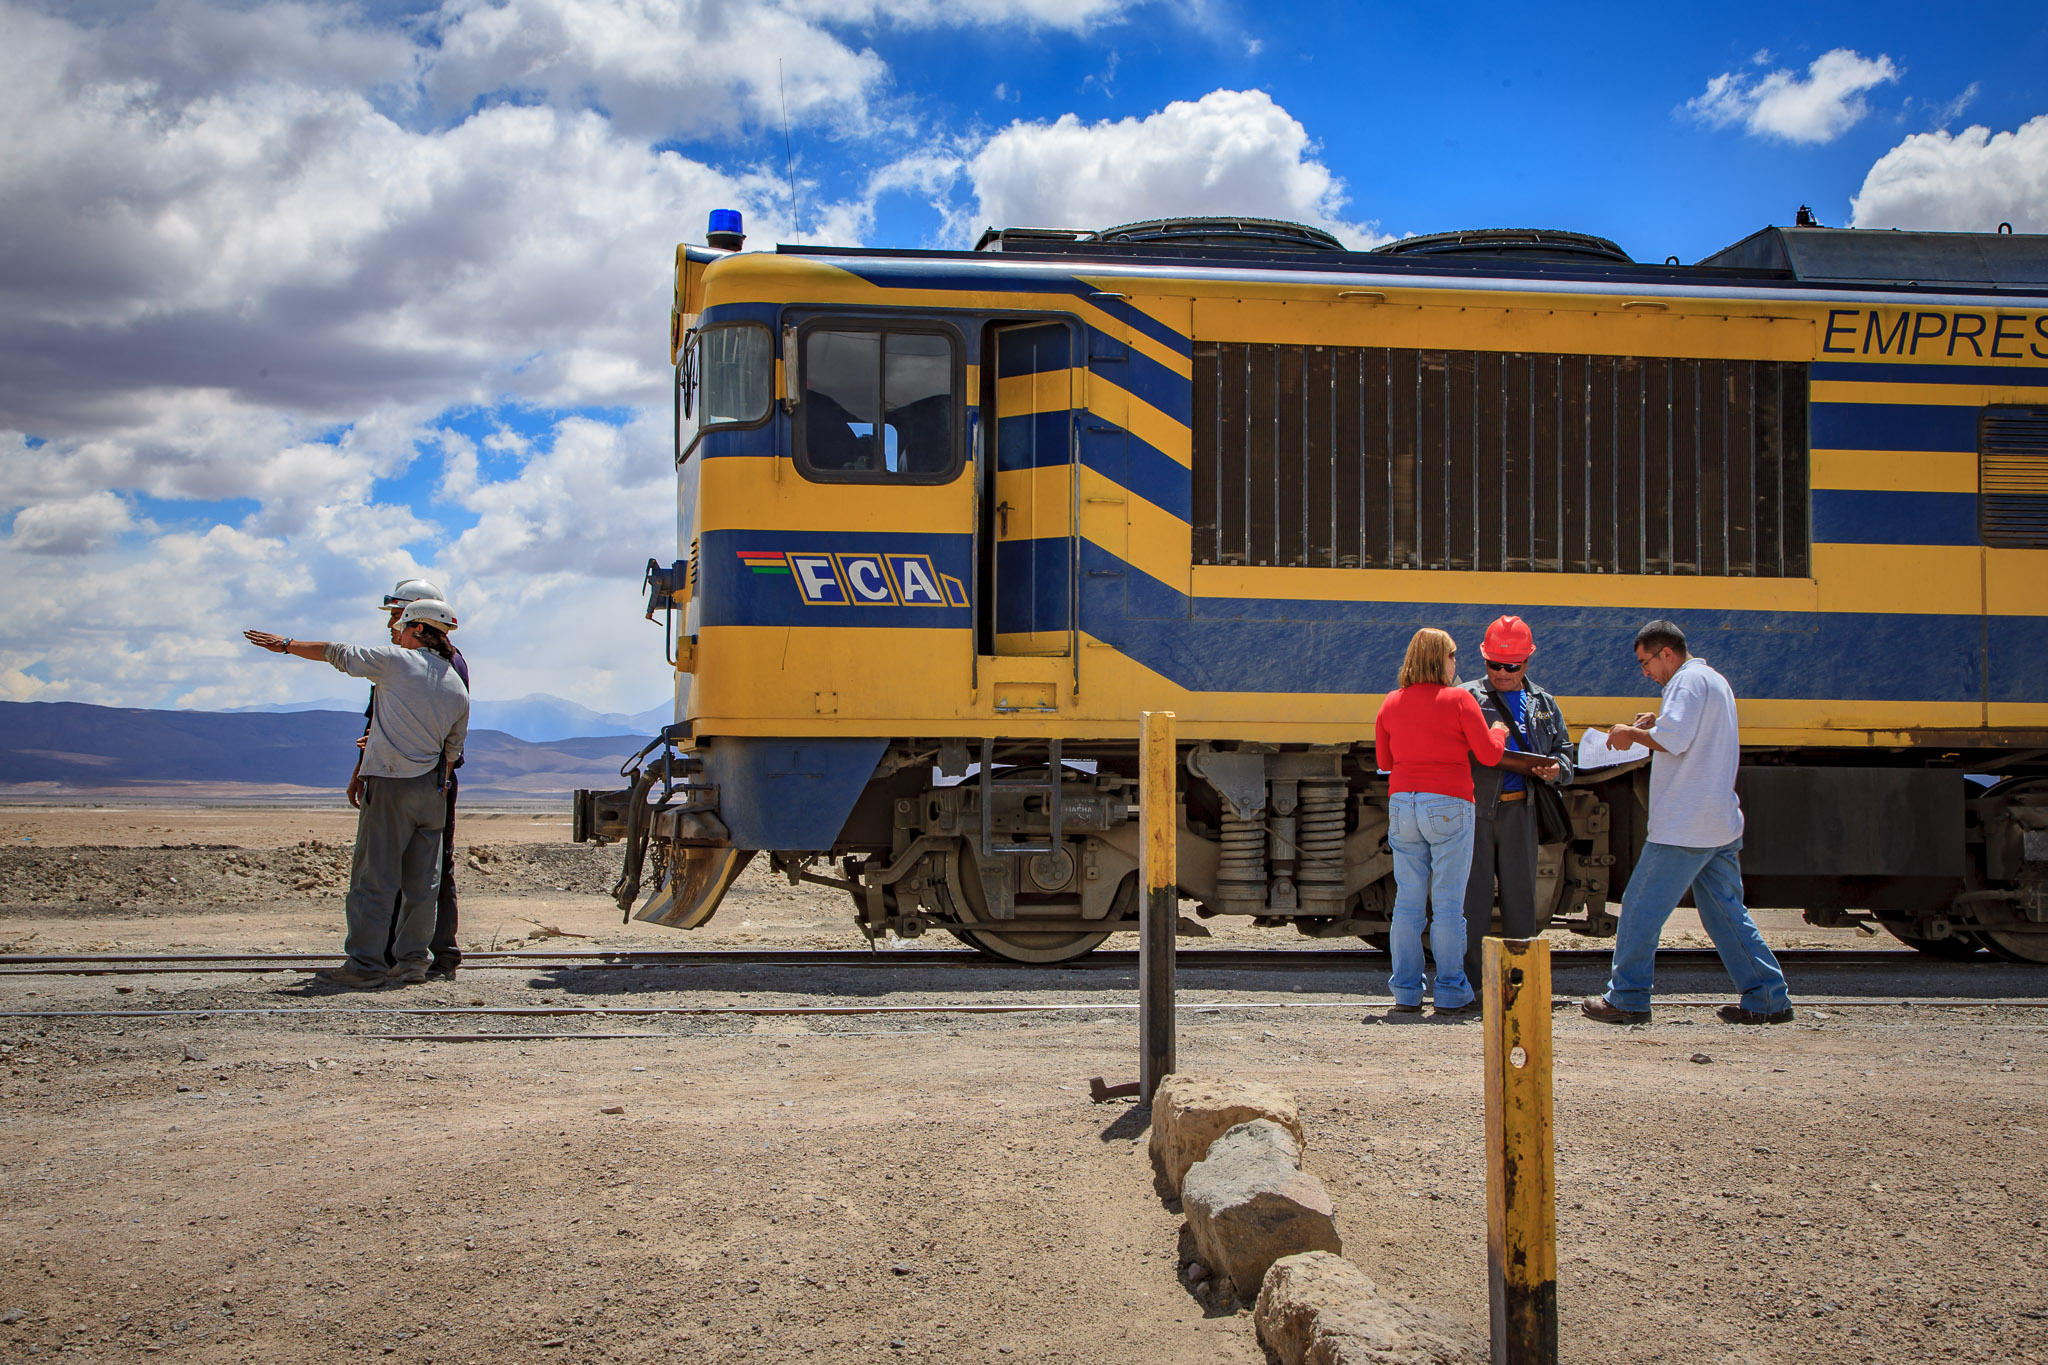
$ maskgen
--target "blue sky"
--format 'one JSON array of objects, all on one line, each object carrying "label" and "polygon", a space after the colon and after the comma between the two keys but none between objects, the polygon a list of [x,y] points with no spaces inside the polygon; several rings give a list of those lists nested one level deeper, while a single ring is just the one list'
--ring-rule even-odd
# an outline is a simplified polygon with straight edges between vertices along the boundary
[{"label": "blue sky", "polygon": [[[207,708],[334,695],[337,679],[253,657],[236,632],[253,624],[304,636],[374,639],[375,600],[394,579],[422,572],[447,584],[486,698],[548,691],[602,710],[644,710],[668,689],[658,641],[637,610],[640,564],[674,552],[664,349],[673,243],[700,239],[710,208],[742,208],[753,240],[965,247],[989,223],[1090,227],[1180,213],[1261,214],[1321,224],[1359,247],[1411,233],[1489,226],[1563,227],[1610,236],[1639,258],[1695,260],[1809,204],[1825,223],[2048,232],[2048,6],[1736,5],[1565,14],[1519,6],[1160,4],[1115,0],[447,0],[434,4],[0,0],[0,567],[15,589],[0,606],[0,697]],[[792,224],[783,123],[786,109],[802,212]]]}]

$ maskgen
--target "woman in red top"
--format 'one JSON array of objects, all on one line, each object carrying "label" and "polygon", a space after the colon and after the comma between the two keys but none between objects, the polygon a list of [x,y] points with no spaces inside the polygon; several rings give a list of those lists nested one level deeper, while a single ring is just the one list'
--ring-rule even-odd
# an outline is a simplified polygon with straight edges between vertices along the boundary
[{"label": "woman in red top", "polygon": [[1474,992],[1464,973],[1465,929],[1463,901],[1473,853],[1474,797],[1470,759],[1489,766],[1498,764],[1506,747],[1507,728],[1498,722],[1489,728],[1473,695],[1455,686],[1456,643],[1442,630],[1424,627],[1411,638],[1395,690],[1381,705],[1374,724],[1378,766],[1389,773],[1389,843],[1394,855],[1397,892],[1392,914],[1390,983],[1396,1013],[1419,1013],[1423,992],[1422,930],[1426,906],[1434,909],[1430,941],[1436,964],[1434,998],[1437,1015],[1459,1014],[1473,1006]]}]

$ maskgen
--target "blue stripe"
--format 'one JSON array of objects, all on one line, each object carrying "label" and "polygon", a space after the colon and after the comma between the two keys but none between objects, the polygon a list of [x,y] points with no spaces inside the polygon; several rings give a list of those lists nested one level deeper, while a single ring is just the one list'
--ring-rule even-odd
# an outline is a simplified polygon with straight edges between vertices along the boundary
[{"label": "blue stripe", "polygon": [[779,411],[771,420],[759,426],[738,430],[719,430],[706,433],[701,437],[692,458],[765,458],[788,453],[787,417]]},{"label": "blue stripe", "polygon": [[[1192,518],[1192,474],[1187,468],[1134,435],[1087,413],[1082,420],[1081,463],[1185,522]],[[999,471],[1065,466],[1071,457],[1067,442],[1069,410],[1006,417],[998,420],[997,467]]]},{"label": "blue stripe", "polygon": [[[1540,645],[1531,673],[1559,696],[1655,696],[1632,656],[1633,633],[1651,616],[1668,614],[1687,630],[1694,651],[1728,677],[1738,696],[1782,699],[1977,702],[1985,698],[1982,625],[1979,616],[1719,611],[1661,612],[1638,608],[1570,608],[1512,603],[1458,604],[1191,599],[1086,541],[1082,547],[1082,628],[1181,686],[1197,691],[1281,694],[1383,692],[1392,688],[1408,640],[1423,625],[1450,630],[1466,657],[1476,657],[1486,625],[1502,614],[1517,614],[1530,624]],[[1992,632],[1999,671],[1988,695],[1991,701],[2040,702],[2038,678],[2048,672],[2048,618],[2000,618]]]},{"label": "blue stripe", "polygon": [[1128,359],[1111,363],[1091,363],[1091,368],[1101,376],[1185,427],[1192,427],[1193,382],[1141,353],[1127,348],[1119,348],[1127,352]]},{"label": "blue stripe", "polygon": [[995,610],[995,628],[998,633],[1011,634],[1035,631],[1066,631],[1069,627],[1069,576],[1072,543],[1064,538],[1000,541],[996,549],[997,600]]},{"label": "blue stripe", "polygon": [[[1728,677],[1739,697],[1821,700],[2042,703],[2042,677],[2048,677],[2048,617],[1995,618],[1988,633],[1978,615],[1737,611],[1661,612],[1647,608],[1560,607],[1508,602],[1457,604],[1189,597],[1090,542],[1081,542],[1081,627],[1178,685],[1200,693],[1381,693],[1391,688],[1409,638],[1425,624],[1452,631],[1466,658],[1476,658],[1485,626],[1502,614],[1518,614],[1533,627],[1539,648],[1532,675],[1560,696],[1654,697],[1630,649],[1635,630],[1649,617],[1668,614],[1687,630],[1695,652]],[[736,549],[929,552],[938,568],[965,581],[974,539],[970,535],[727,533],[706,533],[698,587],[705,624],[969,627],[966,608],[804,607],[790,577],[748,574],[733,555]],[[1017,589],[996,612],[999,631],[1065,629],[1068,541],[1054,538],[999,546],[1001,579]],[[1988,688],[1983,671],[1986,649],[1995,666]]]},{"label": "blue stripe", "polygon": [[793,739],[716,736],[700,747],[707,777],[719,790],[719,814],[735,847],[749,849],[824,850],[833,846],[866,783],[871,779],[888,741],[882,738],[819,738]]},{"label": "blue stripe", "polygon": [[1853,490],[1815,490],[1812,494],[1812,538],[1815,543],[1923,545],[1979,545],[1978,502],[1976,494]]},{"label": "blue stripe", "polygon": [[1114,479],[1130,491],[1184,522],[1192,522],[1192,473],[1188,468],[1134,435],[1130,435],[1125,453],[1126,468],[1120,471],[1104,468],[1101,472]]},{"label": "blue stripe", "polygon": [[1119,322],[1186,357],[1193,355],[1190,338],[1122,300],[1096,297],[1098,287],[1064,274],[1044,273],[1025,274],[1012,267],[993,271],[988,265],[936,267],[930,259],[911,261],[838,262],[840,269],[881,288],[986,293],[1015,293],[1069,296],[1092,304]]},{"label": "blue stripe", "polygon": [[1867,382],[1945,384],[1974,384],[2008,386],[2048,386],[2048,365],[1951,365],[1866,363],[1825,361],[1811,363],[1810,379]]},{"label": "blue stripe", "polygon": [[1072,334],[1064,323],[1051,323],[1046,325],[1002,330],[997,333],[996,362],[999,375],[1003,378],[1058,372],[1072,368]]},{"label": "blue stripe", "polygon": [[[767,302],[741,302],[717,305],[706,309],[699,317],[699,326],[742,321],[753,321],[765,326],[773,335],[778,330],[783,304]],[[776,343],[779,350],[780,341],[778,336]]]},{"label": "blue stripe", "polygon": [[954,577],[971,592],[973,539],[970,535],[896,532],[795,532],[776,530],[713,530],[700,536],[696,593],[702,626],[862,626],[892,628],[967,629],[973,620],[970,607],[818,605],[805,603],[793,574],[755,574],[738,559],[737,551],[920,553],[929,555],[936,571]]},{"label": "blue stripe", "polygon": [[1810,406],[1810,443],[1814,449],[1849,449],[1960,452],[1974,452],[1977,448],[1978,408],[1904,404],[1818,403]]},{"label": "blue stripe", "polygon": [[1000,417],[997,422],[995,447],[998,471],[1064,466],[1070,462],[1072,454],[1069,438],[1072,410],[1063,408],[1046,412]]}]

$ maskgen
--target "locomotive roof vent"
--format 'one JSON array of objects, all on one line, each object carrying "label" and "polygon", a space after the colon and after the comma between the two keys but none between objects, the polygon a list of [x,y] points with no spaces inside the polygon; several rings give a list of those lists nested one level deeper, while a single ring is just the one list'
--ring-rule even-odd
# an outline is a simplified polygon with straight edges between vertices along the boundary
[{"label": "locomotive roof vent", "polygon": [[1249,217],[1192,217],[1149,220],[1098,230],[1031,228],[987,229],[974,247],[977,251],[1023,251],[1096,246],[1158,247],[1298,252],[1342,252],[1347,249],[1335,236],[1321,229],[1292,222]]},{"label": "locomotive roof vent", "polygon": [[1632,258],[1613,240],[1588,234],[1550,229],[1483,229],[1421,235],[1404,238],[1374,249],[1376,254],[1422,257],[1475,256],[1523,260],[1572,261],[1596,260],[1632,264]]},{"label": "locomotive roof vent", "polygon": [[1105,243],[1162,244],[1179,246],[1249,248],[1343,252],[1346,248],[1335,236],[1321,229],[1288,221],[1246,217],[1194,217],[1150,220],[1102,229],[1084,240]]}]

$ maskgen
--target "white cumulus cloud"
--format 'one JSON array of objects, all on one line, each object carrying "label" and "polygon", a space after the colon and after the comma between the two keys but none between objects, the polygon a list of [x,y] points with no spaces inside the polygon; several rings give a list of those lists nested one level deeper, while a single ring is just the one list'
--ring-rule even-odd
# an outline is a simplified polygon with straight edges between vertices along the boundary
[{"label": "white cumulus cloud", "polygon": [[1831,49],[1813,61],[1803,78],[1790,69],[1776,69],[1758,78],[1732,71],[1711,78],[1703,92],[1683,107],[1696,118],[1715,127],[1739,124],[1752,134],[1797,143],[1816,144],[1834,141],[1868,114],[1864,92],[1897,79],[1899,72],[1887,55],[1867,59],[1851,49]]},{"label": "white cumulus cloud", "polygon": [[2021,233],[2048,233],[2048,115],[2041,115],[2012,131],[1993,132],[1985,126],[1972,126],[1955,135],[1943,130],[1909,136],[1874,163],[1852,202],[1855,226],[1984,232],[2006,221]]},{"label": "white cumulus cloud", "polygon": [[16,512],[10,539],[12,546],[36,555],[78,556],[103,548],[136,526],[126,504],[114,494],[102,491],[74,499],[29,505]]},{"label": "white cumulus cloud", "polygon": [[[1303,125],[1262,91],[1215,90],[1195,101],[1176,101],[1148,117],[1086,123],[1071,113],[1051,123],[1018,121],[999,131],[959,161],[973,190],[975,223],[960,226],[1054,226],[1098,229],[1145,219],[1194,215],[1255,216],[1303,222],[1327,229],[1355,248],[1389,240],[1374,225],[1345,218],[1346,186],[1317,157],[1318,150]],[[929,158],[916,169],[929,178]]]}]

